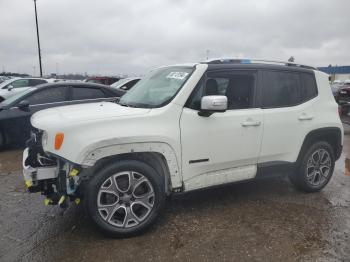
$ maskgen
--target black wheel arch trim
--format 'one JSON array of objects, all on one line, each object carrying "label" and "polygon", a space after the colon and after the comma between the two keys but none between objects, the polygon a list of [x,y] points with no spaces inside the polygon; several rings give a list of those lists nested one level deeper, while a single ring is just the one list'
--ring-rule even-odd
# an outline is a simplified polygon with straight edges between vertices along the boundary
[{"label": "black wheel arch trim", "polygon": [[342,151],[342,138],[343,134],[340,128],[338,127],[326,127],[324,128],[320,128],[310,131],[305,137],[300,151],[298,156],[297,163],[300,163],[302,157],[305,152],[310,145],[315,142],[320,141],[324,141],[329,143],[333,149],[334,150],[335,160],[337,160],[340,158]]},{"label": "black wheel arch trim", "polygon": [[340,128],[336,127],[327,127],[313,130],[306,135],[302,145],[297,159],[295,162],[281,161],[274,161],[259,163],[257,165],[257,173],[256,178],[261,178],[272,177],[277,175],[286,174],[293,172],[298,168],[307,149],[314,143],[320,141],[324,141],[330,144],[334,151],[335,160],[339,160],[342,150],[342,132]]}]

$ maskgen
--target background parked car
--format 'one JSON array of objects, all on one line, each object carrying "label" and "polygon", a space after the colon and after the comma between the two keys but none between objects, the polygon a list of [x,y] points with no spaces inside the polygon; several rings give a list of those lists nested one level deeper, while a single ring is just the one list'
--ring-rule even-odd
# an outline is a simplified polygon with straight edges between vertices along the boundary
[{"label": "background parked car", "polygon": [[118,77],[90,77],[85,80],[85,82],[94,83],[102,84],[106,85],[110,85],[114,83],[119,80],[121,79]]},{"label": "background parked car", "polygon": [[30,88],[31,87],[50,82],[46,79],[38,78],[12,78],[0,84],[0,102],[16,94],[24,91]]},{"label": "background parked car", "polygon": [[342,86],[339,89],[337,93],[336,98],[337,103],[341,106],[341,110],[342,114],[348,114],[350,110],[350,80],[346,80]]},{"label": "background parked car", "polygon": [[0,83],[1,83],[10,79],[11,78],[9,78],[5,76],[0,76]]},{"label": "background parked car", "polygon": [[0,148],[2,148],[6,145],[11,144],[18,144],[23,145],[25,141],[29,138],[31,126],[30,123],[30,118],[34,113],[43,109],[66,105],[103,101],[111,101],[123,95],[126,91],[111,88],[108,86],[90,83],[54,83],[46,84],[36,87],[32,87],[21,93],[19,93],[0,103]]},{"label": "background parked car", "polygon": [[333,95],[335,98],[336,100],[337,98],[338,93],[339,89],[343,86],[343,83],[335,83],[335,82],[331,84],[331,88]]},{"label": "background parked car", "polygon": [[124,90],[128,90],[132,88],[140,79],[141,78],[133,77],[128,77],[130,78],[125,78],[121,79],[118,81],[112,84],[111,87]]}]

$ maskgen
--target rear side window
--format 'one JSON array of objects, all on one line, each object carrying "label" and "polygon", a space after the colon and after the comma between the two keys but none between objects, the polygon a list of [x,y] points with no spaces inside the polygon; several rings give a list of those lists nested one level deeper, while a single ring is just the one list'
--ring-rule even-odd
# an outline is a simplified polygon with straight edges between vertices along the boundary
[{"label": "rear side window", "polygon": [[38,79],[30,79],[29,81],[29,85],[31,86],[35,86],[41,84],[47,83],[47,82],[46,80]]},{"label": "rear side window", "polygon": [[300,76],[301,76],[302,88],[301,95],[302,93],[302,99],[303,101],[307,101],[317,96],[317,87],[315,77],[313,74],[302,73]]},{"label": "rear side window", "polygon": [[76,87],[73,87],[72,90],[72,100],[76,100],[95,99],[103,98],[107,97],[104,92],[100,89],[96,88]]},{"label": "rear side window", "polygon": [[301,88],[299,74],[295,73],[288,72],[274,71],[265,71],[263,74],[263,79],[262,102],[262,106],[265,108],[286,107],[295,105],[301,102],[300,96]]}]

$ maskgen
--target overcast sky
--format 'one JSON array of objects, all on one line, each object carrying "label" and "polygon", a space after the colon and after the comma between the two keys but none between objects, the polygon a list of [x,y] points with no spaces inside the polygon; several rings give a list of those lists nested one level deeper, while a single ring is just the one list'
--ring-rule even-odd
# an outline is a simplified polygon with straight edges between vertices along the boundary
[{"label": "overcast sky", "polygon": [[[121,74],[142,74],[155,67],[167,64],[204,61],[209,49],[209,58],[218,57],[247,57],[286,60],[293,54],[297,62],[320,66],[326,66],[330,64],[350,65],[350,0],[243,0],[239,1],[227,0],[158,0],[132,1],[106,0],[37,0],[38,15],[44,73],[55,73],[57,67],[58,73]],[[33,0],[0,0],[0,70],[32,74],[35,66],[38,75],[38,63]]]}]

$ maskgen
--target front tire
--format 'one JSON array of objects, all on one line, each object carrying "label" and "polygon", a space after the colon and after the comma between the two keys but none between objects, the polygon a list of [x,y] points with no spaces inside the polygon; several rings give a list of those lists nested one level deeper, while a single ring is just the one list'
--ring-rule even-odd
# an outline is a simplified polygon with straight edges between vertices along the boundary
[{"label": "front tire", "polygon": [[85,190],[85,204],[89,215],[98,228],[113,237],[126,237],[140,233],[148,228],[155,220],[165,201],[165,189],[163,177],[156,172],[152,167],[140,161],[132,160],[123,160],[109,165],[101,170],[91,178]]},{"label": "front tire", "polygon": [[331,146],[326,142],[317,142],[310,147],[303,156],[299,169],[296,170],[296,172],[290,175],[290,179],[293,184],[299,189],[306,192],[316,192],[321,190],[327,185],[331,178],[333,174],[335,162],[334,152]]}]

